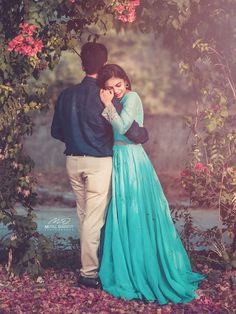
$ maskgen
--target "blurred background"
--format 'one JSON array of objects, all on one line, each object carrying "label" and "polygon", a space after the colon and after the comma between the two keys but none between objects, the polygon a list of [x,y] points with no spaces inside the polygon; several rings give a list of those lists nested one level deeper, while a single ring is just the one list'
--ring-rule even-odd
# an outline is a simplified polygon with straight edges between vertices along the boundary
[{"label": "blurred background", "polygon": [[[183,116],[195,112],[195,105],[193,101],[194,91],[187,81],[179,72],[178,62],[163,46],[161,38],[155,39],[153,35],[121,31],[119,34],[111,32],[104,37],[100,38],[99,42],[105,44],[109,52],[108,63],[116,63],[124,68],[131,80],[133,89],[140,95],[143,102],[145,117],[144,123],[148,130],[150,139],[144,146],[156,170],[168,198],[173,202],[177,199],[186,198],[186,192],[181,188],[179,178],[188,156],[188,147],[187,142],[189,129],[184,127]],[[50,137],[50,129],[55,102],[61,91],[71,85],[79,83],[84,76],[81,66],[80,57],[75,53],[67,52],[62,55],[59,63],[53,71],[47,70],[42,73],[39,83],[47,84],[47,100],[50,104],[48,112],[35,114],[34,119],[34,129],[33,136],[25,138],[24,149],[35,161],[35,174],[37,178],[39,187],[62,192],[70,190],[65,168],[64,144]],[[76,49],[80,53],[80,44]]]}]

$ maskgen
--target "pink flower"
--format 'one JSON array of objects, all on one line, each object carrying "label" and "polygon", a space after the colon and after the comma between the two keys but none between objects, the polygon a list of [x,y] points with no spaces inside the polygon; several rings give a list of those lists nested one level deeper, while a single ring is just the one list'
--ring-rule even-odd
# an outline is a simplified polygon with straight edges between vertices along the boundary
[{"label": "pink flower", "polygon": [[22,42],[24,38],[22,35],[20,35],[16,36],[13,40],[13,41],[15,44],[19,44],[22,43]]},{"label": "pink flower", "polygon": [[124,12],[125,8],[125,6],[120,4],[119,5],[115,7],[115,11],[116,11],[120,14],[122,14]]},{"label": "pink flower", "polygon": [[187,169],[183,169],[185,170],[182,170],[181,175],[180,173],[181,177],[185,177],[189,175],[190,173],[191,172]]},{"label": "pink flower", "polygon": [[194,167],[195,170],[201,172],[208,173],[208,171],[207,167],[206,167],[201,163],[196,163]]},{"label": "pink flower", "polygon": [[118,20],[121,20],[123,22],[127,22],[128,20],[127,15],[119,15]]},{"label": "pink flower", "polygon": [[12,51],[15,47],[15,44],[13,42],[9,42],[8,45],[7,49],[8,51]]},{"label": "pink flower", "polygon": [[17,45],[22,44],[22,43],[24,39],[25,38],[21,35],[19,35],[17,36],[8,43],[8,50],[10,51],[14,50]]},{"label": "pink flower", "polygon": [[215,113],[219,111],[220,109],[220,105],[218,104],[215,104],[211,105],[211,108]]},{"label": "pink flower", "polygon": [[28,35],[25,39],[25,43],[26,42],[32,45],[33,43],[34,45],[34,41],[33,37],[29,36]]},{"label": "pink flower", "polygon": [[35,49],[36,47],[39,53],[41,51],[43,47],[43,43],[42,40],[35,40],[34,43]]},{"label": "pink flower", "polygon": [[36,56],[37,53],[41,51],[43,47],[43,43],[42,40],[35,40],[32,36],[36,29],[35,25],[24,24],[20,24],[20,28],[22,29],[22,34],[19,35],[12,39],[8,44],[8,49],[9,51],[13,51],[13,50],[21,54],[28,56]]},{"label": "pink flower", "polygon": [[131,23],[135,21],[136,19],[136,15],[135,10],[130,11],[128,14],[125,14],[119,15],[118,19],[122,21],[123,22],[127,22]]},{"label": "pink flower", "polygon": [[196,163],[194,167],[196,169],[194,170],[199,170],[199,171],[203,170],[204,166],[202,163]]},{"label": "pink flower", "polygon": [[36,29],[36,26],[34,25],[30,25],[28,28],[27,33],[28,31],[28,35],[32,36]]},{"label": "pink flower", "polygon": [[141,5],[140,4],[140,0],[130,0],[130,5],[134,7],[137,6]]},{"label": "pink flower", "polygon": [[20,28],[25,29],[23,28],[28,28],[29,24],[25,23],[20,23],[19,26]]},{"label": "pink flower", "polygon": [[120,20],[123,22],[127,22],[131,23],[135,21],[136,19],[136,13],[135,8],[140,5],[140,0],[130,0],[128,4],[126,5],[124,5],[120,4],[115,7],[115,11],[116,11],[119,13],[118,18],[118,20]]},{"label": "pink flower", "polygon": [[27,55],[31,55],[32,53],[32,47],[27,45],[22,45],[17,47],[16,46],[15,51],[16,51],[20,53],[21,54]]},{"label": "pink flower", "polygon": [[36,26],[34,25],[30,25],[26,23],[27,24],[22,24],[22,22],[19,26],[22,30],[22,34],[27,34],[31,36],[32,36],[36,29]]},{"label": "pink flower", "polygon": [[132,23],[133,22],[135,21],[136,17],[136,15],[135,8],[131,7],[129,7],[129,12],[127,16],[128,20],[128,22]]}]

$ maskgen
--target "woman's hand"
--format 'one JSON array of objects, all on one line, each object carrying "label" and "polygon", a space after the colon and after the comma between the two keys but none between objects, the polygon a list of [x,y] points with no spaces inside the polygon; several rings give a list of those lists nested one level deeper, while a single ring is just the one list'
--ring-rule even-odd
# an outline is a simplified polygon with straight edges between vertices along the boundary
[{"label": "woman's hand", "polygon": [[114,92],[113,90],[109,90],[101,89],[100,92],[100,98],[104,105],[106,107],[112,104],[112,100],[114,96]]}]

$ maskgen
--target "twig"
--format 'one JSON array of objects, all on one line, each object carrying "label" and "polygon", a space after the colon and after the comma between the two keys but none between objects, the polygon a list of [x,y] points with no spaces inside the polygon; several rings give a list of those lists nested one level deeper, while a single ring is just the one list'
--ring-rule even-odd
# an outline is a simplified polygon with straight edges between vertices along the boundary
[{"label": "twig", "polygon": [[78,55],[81,59],[81,55],[73,48],[70,48]]},{"label": "twig", "polygon": [[[235,100],[236,98],[236,93],[235,86],[231,73],[228,63],[225,57],[218,52],[218,51],[211,47],[209,47],[210,53],[214,53],[215,54],[217,58],[220,63],[216,65],[221,65],[223,69],[223,71],[229,84]],[[225,65],[220,61],[224,60],[226,64],[227,65]],[[226,70],[227,68],[227,72]]]},{"label": "twig", "polygon": [[218,202],[219,216],[219,221],[220,221],[222,222],[220,210],[221,208],[221,197],[223,188],[222,185],[223,187],[223,182],[225,174],[224,175],[224,170],[223,168],[221,179],[221,184],[219,196]]}]

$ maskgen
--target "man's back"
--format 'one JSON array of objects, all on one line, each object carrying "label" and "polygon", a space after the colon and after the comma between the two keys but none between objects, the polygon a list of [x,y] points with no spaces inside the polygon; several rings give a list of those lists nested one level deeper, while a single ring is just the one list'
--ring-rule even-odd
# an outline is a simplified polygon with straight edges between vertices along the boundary
[{"label": "man's back", "polygon": [[55,108],[55,112],[52,124],[51,131],[52,136],[64,142],[66,146],[65,154],[83,156],[83,155],[99,157],[112,156],[113,136],[111,125],[105,120],[101,114],[104,108],[100,100],[99,93],[99,89],[96,84],[96,79],[91,77],[86,76],[81,83],[65,90],[60,94]]}]

